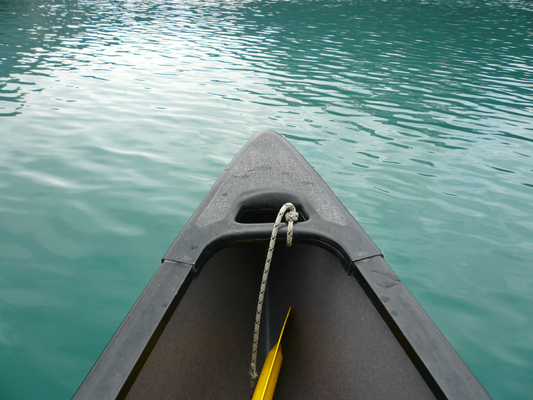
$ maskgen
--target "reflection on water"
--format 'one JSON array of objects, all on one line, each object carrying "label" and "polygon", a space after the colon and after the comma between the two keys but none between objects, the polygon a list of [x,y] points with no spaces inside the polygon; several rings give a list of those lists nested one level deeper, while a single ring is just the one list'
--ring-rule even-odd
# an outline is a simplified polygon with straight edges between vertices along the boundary
[{"label": "reflection on water", "polygon": [[[533,220],[530,209],[533,186],[533,9],[527,1],[291,1],[86,1],[0,0],[0,266],[0,323],[1,369],[11,371],[0,380],[0,390],[10,398],[69,398],[154,271],[159,258],[224,167],[253,132],[268,128],[284,133],[324,177],[386,255],[387,259],[494,398],[519,399],[532,392],[533,352],[532,246]],[[36,382],[33,389],[22,384],[30,373]]]}]

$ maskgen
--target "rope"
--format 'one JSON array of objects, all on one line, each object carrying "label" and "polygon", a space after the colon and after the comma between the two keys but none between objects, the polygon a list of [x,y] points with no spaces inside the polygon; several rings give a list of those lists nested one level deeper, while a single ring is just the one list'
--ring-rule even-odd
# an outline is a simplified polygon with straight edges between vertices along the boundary
[{"label": "rope", "polygon": [[288,223],[287,240],[287,247],[292,246],[293,230],[293,223],[298,220],[298,213],[295,207],[292,203],[286,203],[281,208],[276,218],[272,232],[268,250],[259,294],[254,331],[252,358],[250,370],[251,380],[251,386],[252,394],[255,387],[258,376],[257,369],[257,354],[261,317],[262,310],[265,292],[276,239],[283,215]]}]

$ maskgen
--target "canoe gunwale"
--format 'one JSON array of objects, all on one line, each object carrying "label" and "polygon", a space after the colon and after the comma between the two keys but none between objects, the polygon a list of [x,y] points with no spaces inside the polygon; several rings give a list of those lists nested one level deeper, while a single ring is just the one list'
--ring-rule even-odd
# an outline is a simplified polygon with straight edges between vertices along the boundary
[{"label": "canoe gunwale", "polygon": [[354,263],[354,276],[378,311],[437,399],[492,399],[471,371],[420,305],[382,257],[374,257]]},{"label": "canoe gunwale", "polygon": [[125,318],[75,394],[73,399],[125,399],[134,382],[160,337],[172,315],[183,297],[194,277],[191,266],[181,263],[166,261],[160,267]]}]

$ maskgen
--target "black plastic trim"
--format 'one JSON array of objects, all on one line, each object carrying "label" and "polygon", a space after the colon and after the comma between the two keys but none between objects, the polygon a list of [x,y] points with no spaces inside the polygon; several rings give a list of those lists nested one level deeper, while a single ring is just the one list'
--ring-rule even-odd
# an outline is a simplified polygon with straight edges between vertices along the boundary
[{"label": "black plastic trim", "polygon": [[353,274],[395,336],[434,394],[437,399],[487,399],[491,398],[473,374],[405,286],[384,260],[378,256],[354,263]]},{"label": "black plastic trim", "polygon": [[124,399],[158,340],[193,278],[192,269],[190,265],[168,261],[163,263],[126,317],[74,396],[74,400]]}]

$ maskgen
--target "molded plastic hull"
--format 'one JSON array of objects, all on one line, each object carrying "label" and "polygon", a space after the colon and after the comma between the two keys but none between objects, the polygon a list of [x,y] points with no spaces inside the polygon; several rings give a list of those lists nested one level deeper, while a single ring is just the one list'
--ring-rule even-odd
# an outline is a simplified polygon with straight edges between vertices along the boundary
[{"label": "molded plastic hull", "polygon": [[384,260],[379,250],[316,172],[286,139],[271,130],[257,134],[246,144],[222,174],[164,256],[162,265],[121,325],[77,392],[73,399],[229,399],[250,399],[249,371],[255,311],[263,266],[275,214],[285,202],[296,204],[301,217],[295,225],[294,247],[284,248],[285,226],[279,231],[261,324],[259,366],[276,341],[288,308],[293,307],[283,340],[284,357],[274,399],[458,399],[491,399],[488,394]]}]

